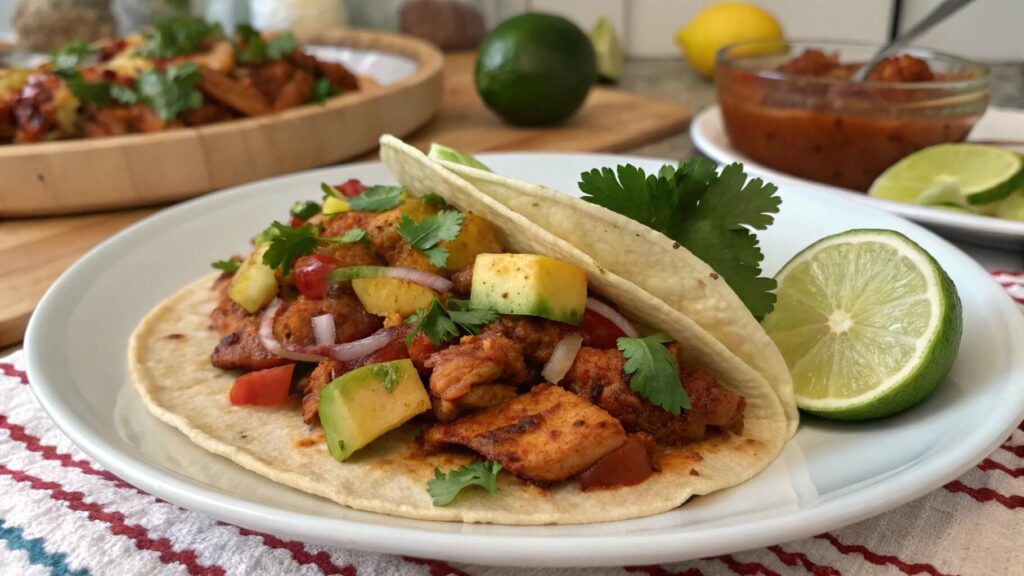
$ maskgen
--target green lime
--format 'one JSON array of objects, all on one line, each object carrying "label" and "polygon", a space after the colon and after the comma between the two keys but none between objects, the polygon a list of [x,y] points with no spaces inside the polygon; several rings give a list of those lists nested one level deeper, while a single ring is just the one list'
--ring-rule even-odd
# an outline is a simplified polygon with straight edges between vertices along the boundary
[{"label": "green lime", "polygon": [[624,64],[624,56],[613,26],[607,17],[601,16],[591,31],[590,36],[597,58],[597,69],[600,80],[612,83],[617,82],[622,72]]},{"label": "green lime", "polygon": [[1019,189],[1000,202],[995,212],[996,216],[1001,218],[1022,221],[1024,221],[1024,189]]},{"label": "green lime", "polygon": [[580,108],[596,78],[596,59],[594,50],[587,35],[569,20],[558,16],[540,13],[526,13],[506,20],[487,36],[480,49],[475,70],[476,87],[486,105],[510,123],[520,125],[542,125],[555,124],[568,118]]},{"label": "green lime", "polygon": [[797,405],[806,412],[830,418],[849,420],[878,418],[899,412],[923,400],[947,375],[957,356],[962,330],[962,309],[955,286],[935,260],[922,248],[900,233],[886,230],[853,230],[817,241],[790,260],[778,274],[778,299],[775,309],[764,321],[764,328],[778,346],[793,376]]},{"label": "green lime", "polygon": [[1024,163],[1019,155],[1003,149],[975,144],[944,144],[923,149],[908,156],[889,168],[876,179],[868,192],[870,196],[901,202],[923,204],[951,204],[976,206],[992,204],[1007,197],[1024,182]]},{"label": "green lime", "polygon": [[488,167],[469,154],[437,143],[432,143],[428,153],[428,157],[435,160],[442,160],[487,171],[491,171]]}]

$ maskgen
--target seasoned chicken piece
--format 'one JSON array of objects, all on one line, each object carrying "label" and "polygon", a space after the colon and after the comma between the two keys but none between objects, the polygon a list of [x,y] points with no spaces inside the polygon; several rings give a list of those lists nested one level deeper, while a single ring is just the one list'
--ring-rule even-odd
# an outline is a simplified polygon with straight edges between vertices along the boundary
[{"label": "seasoned chicken piece", "polygon": [[201,66],[199,68],[202,78],[199,85],[200,89],[209,97],[247,116],[252,116],[266,114],[272,111],[271,107],[262,93],[250,83],[238,81],[223,73]]},{"label": "seasoned chicken piece", "polygon": [[341,236],[352,229],[359,228],[366,230],[377,216],[377,214],[366,212],[343,212],[323,219],[323,225],[324,227],[322,237],[336,237]]},{"label": "seasoned chicken piece", "polygon": [[281,90],[293,76],[296,70],[295,66],[285,59],[278,59],[251,68],[251,78],[255,87],[260,90],[269,101],[274,101]]},{"label": "seasoned chicken piece", "polygon": [[[632,432],[649,432],[660,444],[677,445],[705,438],[708,425],[731,431],[742,430],[742,415],[745,402],[741,396],[718,386],[712,377],[701,369],[680,365],[681,381],[691,400],[692,408],[676,416],[638,396],[629,386],[629,377],[622,371],[626,360],[618,350],[601,350],[584,347],[579,352],[572,367],[562,382],[563,386],[606,410]],[[674,351],[678,358],[678,347]]]},{"label": "seasoned chicken piece", "polygon": [[281,89],[273,100],[273,106],[274,110],[279,111],[305,104],[309,102],[311,97],[315,81],[313,76],[302,70],[298,70],[291,78]]},{"label": "seasoned chicken piece", "polygon": [[222,337],[239,330],[242,324],[251,315],[229,297],[228,291],[233,275],[225,273],[220,275],[214,283],[213,289],[218,295],[217,305],[211,313],[211,325]]},{"label": "seasoned chicken piece", "polygon": [[303,390],[302,405],[304,421],[308,424],[318,424],[318,408],[321,390],[325,387],[339,375],[343,374],[347,369],[346,363],[331,359],[325,359],[320,362],[309,376],[305,389]]},{"label": "seasoned chicken piece", "polygon": [[259,320],[257,316],[250,316],[241,320],[233,326],[234,330],[222,338],[211,354],[211,364],[216,367],[224,369],[257,370],[278,366],[291,362],[289,360],[275,356],[268,352],[261,343],[258,336]]},{"label": "seasoned chicken piece", "polygon": [[435,397],[431,398],[433,413],[440,422],[451,422],[463,414],[495,406],[513,398],[517,395],[516,387],[505,384],[484,384],[472,387],[469,392],[455,400],[446,400]]},{"label": "seasoned chicken piece", "polygon": [[334,317],[336,329],[336,343],[343,343],[353,341],[370,335],[381,327],[381,319],[367,312],[354,295],[342,292],[323,299],[314,300],[301,295],[291,302],[286,303],[286,307],[275,319],[273,332],[276,339],[283,343],[303,346],[316,344],[311,322],[313,317],[328,313]]},{"label": "seasoned chicken piece", "polygon": [[452,274],[451,280],[453,284],[451,291],[456,295],[462,297],[469,297],[471,290],[474,264],[470,264]]},{"label": "seasoned chicken piece", "polygon": [[227,40],[218,40],[212,44],[207,51],[187,56],[180,59],[192,62],[200,66],[222,73],[228,73],[231,69],[235,67],[236,60],[235,55],[235,48],[231,42]]},{"label": "seasoned chicken piece", "polygon": [[462,418],[452,423],[432,425],[424,434],[424,449],[430,453],[450,444],[466,445],[489,460],[496,461],[513,474],[524,479],[541,482],[557,482],[576,475],[625,442],[626,434],[621,424],[606,412],[583,399],[558,387],[544,384],[499,406]]},{"label": "seasoned chicken piece", "polygon": [[424,364],[432,371],[429,382],[430,391],[435,396],[444,400],[456,400],[468,394],[473,387],[484,384],[499,382],[515,386],[524,383],[531,377],[523,361],[522,349],[520,345],[504,337],[495,335],[487,337],[477,336],[463,337],[458,344],[432,354]]},{"label": "seasoned chicken piece", "polygon": [[386,260],[389,265],[415,268],[441,274],[440,270],[429,263],[425,255],[408,244],[397,231],[396,226],[402,215],[400,209],[396,208],[389,211],[378,214],[369,224],[366,230],[374,249]]},{"label": "seasoned chicken piece", "polygon": [[482,335],[496,334],[504,336],[520,344],[526,357],[527,362],[532,366],[540,370],[549,359],[555,346],[564,336],[573,330],[573,326],[544,319],[519,316],[503,316],[497,321],[487,326]]}]

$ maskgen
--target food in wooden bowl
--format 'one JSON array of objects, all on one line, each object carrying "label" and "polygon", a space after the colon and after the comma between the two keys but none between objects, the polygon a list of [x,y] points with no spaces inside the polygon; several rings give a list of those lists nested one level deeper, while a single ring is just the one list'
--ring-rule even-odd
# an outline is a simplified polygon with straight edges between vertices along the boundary
[{"label": "food in wooden bowl", "polygon": [[325,100],[330,96],[359,89],[359,81],[343,64],[320,60],[304,52],[290,32],[266,37],[248,26],[239,26],[231,38],[218,25],[191,18],[171,18],[157,23],[151,30],[123,38],[92,43],[70,42],[55,52],[50,62],[31,70],[11,69],[0,71],[0,143],[26,143],[69,138],[90,138],[157,131],[186,126],[198,126],[250,116],[257,116]]},{"label": "food in wooden bowl", "polygon": [[865,192],[880,173],[907,155],[930,145],[963,141],[987,106],[989,94],[988,71],[984,66],[933,51],[914,48],[883,61],[864,83],[854,83],[849,78],[877,49],[868,45],[779,42],[746,43],[723,49],[719,54],[715,84],[727,133],[734,146],[747,157],[762,164],[798,177]]}]

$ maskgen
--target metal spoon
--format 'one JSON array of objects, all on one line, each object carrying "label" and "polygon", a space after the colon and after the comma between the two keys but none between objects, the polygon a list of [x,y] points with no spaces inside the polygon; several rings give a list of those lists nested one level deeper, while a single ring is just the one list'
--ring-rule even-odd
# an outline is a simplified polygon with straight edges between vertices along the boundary
[{"label": "metal spoon", "polygon": [[960,9],[974,0],[946,0],[908,30],[899,35],[885,46],[878,52],[852,76],[852,81],[856,83],[864,82],[868,76],[880,62],[905,45],[910,43],[918,37]]}]

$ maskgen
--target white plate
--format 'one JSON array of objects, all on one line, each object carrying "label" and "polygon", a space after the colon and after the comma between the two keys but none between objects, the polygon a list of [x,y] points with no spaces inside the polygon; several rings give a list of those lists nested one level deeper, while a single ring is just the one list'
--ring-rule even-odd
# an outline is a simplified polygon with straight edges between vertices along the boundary
[{"label": "white plate", "polygon": [[[759,164],[745,157],[731,145],[725,131],[719,106],[712,106],[699,113],[691,124],[690,134],[696,148],[718,163],[742,162],[748,172],[760,175],[780,185],[795,183],[805,184],[804,189],[814,193],[843,194],[859,202],[897,214],[925,225],[948,236],[990,246],[1009,248],[1024,246],[1024,222],[1000,219],[872,198],[861,192],[814,182],[785,174]],[[990,107],[975,126],[968,140],[1024,141],[1024,111]]]},{"label": "white plate", "polygon": [[[846,424],[807,419],[775,464],[746,484],[695,500],[672,512],[637,520],[579,526],[514,527],[416,521],[354,511],[270,482],[194,446],[182,434],[147,415],[125,371],[127,338],[140,319],[156,304],[189,281],[210,271],[208,262],[247,250],[247,238],[273,218],[282,218],[294,200],[319,197],[319,183],[358,178],[371,183],[393,181],[381,164],[360,164],[311,172],[251,184],[183,203],[140,222],[89,253],[54,284],[32,316],[25,341],[32,387],[50,416],[80,447],[116,474],[161,498],[242,526],[309,542],[486,564],[527,565],[627,565],[681,560],[794,540],[867,518],[924,494],[953,479],[995,448],[1024,412],[1024,316],[981,267],[950,244],[918,226],[841,196],[815,194],[800,184],[782,187],[784,201],[778,222],[762,236],[767,270],[772,273],[803,247],[825,235],[857,227],[883,227],[904,231],[931,252],[959,286],[966,315],[962,350],[950,377],[928,401],[901,416],[877,422]],[[493,154],[480,157],[499,173],[526,178],[573,194],[581,171],[628,161],[654,172],[662,162],[632,157],[572,154]]]}]

